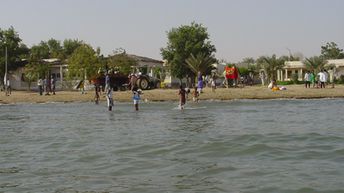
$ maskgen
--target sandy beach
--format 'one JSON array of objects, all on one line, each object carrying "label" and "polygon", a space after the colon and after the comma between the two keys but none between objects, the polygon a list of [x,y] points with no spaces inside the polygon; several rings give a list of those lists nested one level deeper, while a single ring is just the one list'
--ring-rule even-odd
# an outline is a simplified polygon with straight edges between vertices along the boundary
[{"label": "sandy beach", "polygon": [[[304,99],[321,98],[337,98],[344,97],[344,85],[338,85],[334,88],[319,89],[315,88],[306,89],[301,85],[288,85],[286,91],[271,91],[271,90],[261,86],[248,86],[244,88],[219,88],[213,93],[210,88],[205,88],[204,91],[199,98],[201,100],[222,100],[245,99],[267,99],[290,98]],[[11,96],[5,96],[4,92],[0,92],[0,103],[4,104],[27,103],[65,102],[93,102],[94,98],[94,91],[89,91],[83,94],[77,91],[58,91],[56,95],[40,96],[37,92],[19,91],[13,91]],[[175,101],[179,100],[177,89],[155,89],[153,90],[146,90],[142,96],[143,101]],[[132,95],[130,91],[119,91],[114,93],[114,100],[120,102],[127,102],[131,101]],[[101,101],[105,101],[105,96],[102,92]],[[191,93],[188,100],[192,99]]]}]

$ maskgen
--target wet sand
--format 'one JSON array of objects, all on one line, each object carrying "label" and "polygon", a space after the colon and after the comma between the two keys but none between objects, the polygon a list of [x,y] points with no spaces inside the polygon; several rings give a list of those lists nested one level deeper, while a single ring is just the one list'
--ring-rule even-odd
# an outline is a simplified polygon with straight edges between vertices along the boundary
[{"label": "wet sand", "polygon": [[[273,91],[265,87],[259,86],[248,86],[244,88],[219,88],[213,93],[210,88],[205,88],[203,93],[199,97],[200,100],[222,100],[245,99],[267,99],[290,98],[302,99],[323,98],[340,98],[344,97],[344,85],[338,85],[334,88],[319,89],[315,88],[305,89],[303,85],[290,85],[286,86],[287,90],[283,91]],[[87,91],[85,95],[77,91],[57,91],[56,95],[42,96],[35,92],[21,91],[13,91],[11,96],[5,96],[5,92],[0,92],[0,103],[4,104],[25,103],[35,103],[58,102],[94,102],[94,91]],[[155,89],[153,90],[149,90],[143,91],[142,99],[146,101],[175,101],[179,100],[178,91],[177,89]],[[127,102],[132,101],[132,95],[130,91],[119,91],[114,93],[114,101]],[[105,96],[103,92],[101,95],[101,101],[106,101]],[[189,99],[190,101],[192,99],[192,95],[190,92]]]}]

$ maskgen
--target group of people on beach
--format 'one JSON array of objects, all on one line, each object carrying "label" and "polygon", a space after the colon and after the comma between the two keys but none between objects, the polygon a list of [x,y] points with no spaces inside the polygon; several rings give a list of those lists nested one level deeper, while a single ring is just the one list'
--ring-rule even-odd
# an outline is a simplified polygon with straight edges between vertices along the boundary
[{"label": "group of people on beach", "polygon": [[54,77],[52,75],[50,79],[46,78],[42,79],[43,78],[39,78],[37,82],[38,90],[40,95],[44,95],[42,94],[45,93],[45,95],[50,95],[51,92],[54,96],[56,93],[56,81]]},{"label": "group of people on beach", "polygon": [[332,88],[334,88],[334,74],[333,69],[328,70],[322,69],[315,77],[315,75],[313,71],[312,72],[308,71],[306,72],[304,78],[305,84],[305,88],[310,88],[311,83],[312,85],[312,87],[315,88],[325,88],[329,81],[329,84],[330,82]]},{"label": "group of people on beach", "polygon": [[[326,85],[330,84],[332,89],[333,87],[334,89],[334,73],[333,69],[331,69],[327,71],[326,69],[323,69],[315,75],[314,71],[306,71],[305,75],[304,76],[304,80],[305,88],[311,88],[311,84],[312,84],[312,88],[326,88]],[[278,87],[275,79],[273,79],[268,86],[268,88],[274,90],[272,91],[281,90],[286,90],[286,88],[284,87]]]}]

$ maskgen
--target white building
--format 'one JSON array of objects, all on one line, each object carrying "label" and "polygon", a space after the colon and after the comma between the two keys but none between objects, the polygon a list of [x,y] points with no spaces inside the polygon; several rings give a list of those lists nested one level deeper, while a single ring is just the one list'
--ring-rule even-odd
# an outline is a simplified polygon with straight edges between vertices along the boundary
[{"label": "white building", "polygon": [[[301,61],[286,61],[283,70],[278,70],[277,73],[277,80],[280,81],[288,81],[292,80],[292,74],[297,74],[298,78],[298,80],[302,81],[304,77],[304,74],[307,70],[307,68],[305,64]],[[335,70],[335,78],[338,79],[342,75],[344,75],[344,59],[336,59],[332,60],[327,60],[327,64],[324,66],[327,67],[333,66]]]},{"label": "white building", "polygon": [[[50,76],[54,77],[56,81],[56,89],[62,89],[63,87],[64,76],[67,70],[67,64],[63,64],[59,59],[54,58],[52,59],[44,59],[42,60],[44,64],[49,65],[50,65],[50,69],[49,72]],[[28,82],[25,81],[25,67],[19,67],[17,70],[9,72],[9,79],[11,84],[11,88],[17,90],[27,90],[28,88]],[[31,89],[36,91],[37,87],[37,83],[36,81],[31,83]],[[44,77],[41,78],[44,79]]]},{"label": "white building", "polygon": [[344,59],[336,59],[334,60],[328,60],[326,65],[324,66],[333,66],[335,70],[335,78],[338,79],[339,79],[342,74],[344,77]]},{"label": "white building", "polygon": [[307,69],[305,64],[301,61],[286,61],[284,66],[282,70],[277,70],[277,80],[280,81],[288,81],[292,80],[292,74],[297,74],[298,78],[299,81],[303,80],[303,77],[306,70]]}]

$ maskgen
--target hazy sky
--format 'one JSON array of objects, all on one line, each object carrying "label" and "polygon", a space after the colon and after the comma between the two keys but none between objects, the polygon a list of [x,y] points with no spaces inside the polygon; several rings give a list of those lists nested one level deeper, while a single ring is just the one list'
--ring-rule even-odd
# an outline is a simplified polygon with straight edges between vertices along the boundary
[{"label": "hazy sky", "polygon": [[201,23],[208,28],[210,39],[217,49],[216,57],[227,61],[236,62],[245,57],[257,57],[263,55],[288,55],[288,48],[292,53],[301,52],[307,57],[320,54],[320,46],[327,42],[334,41],[342,48],[344,48],[344,0],[0,0],[0,28],[5,29],[13,26],[23,40],[26,45],[30,46],[51,38],[62,40],[69,38],[83,40],[95,48],[99,46],[105,55],[111,54],[114,49],[121,47],[126,49],[128,53],[161,59],[160,48],[166,46],[167,38],[166,32],[173,28],[193,22]]}]

